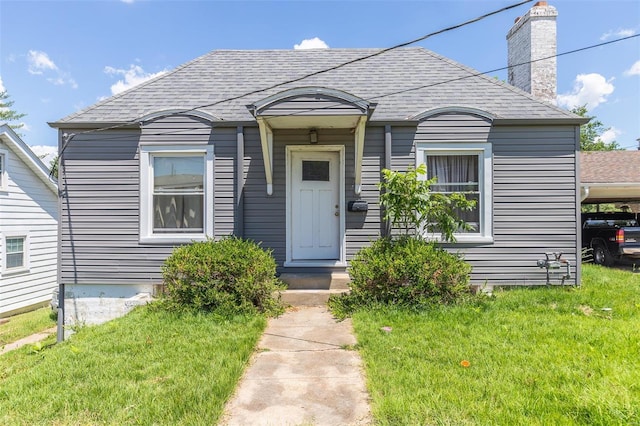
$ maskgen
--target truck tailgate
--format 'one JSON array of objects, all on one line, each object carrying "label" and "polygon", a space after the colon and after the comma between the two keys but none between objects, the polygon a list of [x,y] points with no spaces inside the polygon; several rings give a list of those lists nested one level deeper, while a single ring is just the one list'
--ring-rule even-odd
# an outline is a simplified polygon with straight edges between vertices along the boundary
[{"label": "truck tailgate", "polygon": [[622,227],[623,234],[618,237],[619,238],[618,242],[622,254],[636,257],[636,256],[640,257],[640,227]]}]

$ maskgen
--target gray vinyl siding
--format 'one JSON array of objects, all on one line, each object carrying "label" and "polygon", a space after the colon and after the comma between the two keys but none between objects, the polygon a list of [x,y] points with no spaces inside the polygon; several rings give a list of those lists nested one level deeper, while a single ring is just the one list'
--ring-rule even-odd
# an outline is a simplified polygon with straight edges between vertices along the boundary
[{"label": "gray vinyl siding", "polygon": [[262,243],[262,246],[273,250],[273,254],[279,264],[283,262],[286,256],[285,238],[286,232],[285,214],[286,210],[286,188],[284,164],[285,160],[285,151],[280,139],[280,132],[274,132],[273,157],[273,194],[267,196],[265,174],[259,132],[257,127],[244,127],[245,151],[245,167],[246,173],[244,189],[244,237]]},{"label": "gray vinyl siding", "polygon": [[[367,246],[382,234],[382,222],[379,201],[380,192],[378,187],[381,177],[381,171],[384,167],[384,127],[367,127],[365,133],[365,139],[362,166],[362,189],[359,197],[354,193],[353,188],[355,153],[351,148],[346,160],[346,178],[347,182],[346,191],[345,210],[349,201],[356,200],[363,200],[368,202],[368,209],[366,213],[345,211],[346,217],[346,252],[348,261],[362,248]],[[353,139],[350,143],[353,147]]]},{"label": "gray vinyl siding", "polygon": [[545,258],[544,253],[559,251],[572,263],[573,284],[575,281],[575,266],[580,257],[577,251],[575,139],[577,129],[573,126],[558,126],[553,128],[547,127],[497,127],[492,129],[489,139],[493,146],[493,207],[494,243],[489,247],[471,247],[465,250],[465,257],[474,267],[472,278],[477,284],[486,281],[494,284],[517,285],[544,284],[546,279],[544,270],[536,267],[536,260]]},{"label": "gray vinyl siding", "polygon": [[80,129],[65,149],[61,166],[59,183],[61,190],[61,281],[67,284],[145,284],[161,282],[161,265],[175,245],[140,244],[139,239],[139,143],[154,144],[202,143],[214,145],[214,235],[218,237],[232,233],[234,224],[234,174],[236,146],[235,128],[212,128],[197,119],[174,117],[168,120],[161,120],[144,126],[142,131],[126,130],[83,133]]},{"label": "gray vinyl siding", "polygon": [[472,280],[475,284],[508,285],[544,284],[546,280],[545,272],[536,266],[536,260],[545,258],[544,252],[563,251],[563,257],[571,262],[574,283],[577,254],[576,215],[576,192],[575,141],[577,128],[573,126],[493,126],[484,118],[463,114],[446,114],[433,117],[421,122],[417,129],[408,127],[393,127],[392,132],[394,145],[392,162],[394,170],[405,170],[407,164],[415,165],[415,145],[410,144],[411,134],[415,134],[415,142],[420,143],[468,142],[491,143],[493,154],[493,244],[450,244],[449,249],[463,253],[466,260],[473,266]]},{"label": "gray vinyl siding", "polygon": [[[117,130],[83,134],[80,130],[65,150],[61,172],[61,279],[64,284],[134,284],[157,283],[161,281],[160,266],[173,249],[173,245],[139,244],[139,143],[209,143],[214,145],[214,231],[217,238],[234,232],[234,219],[237,140],[237,127],[214,127],[201,121],[173,118],[146,124],[141,130]],[[548,251],[563,251],[574,266],[577,258],[576,213],[576,171],[575,156],[576,126],[496,126],[481,117],[465,114],[445,114],[425,119],[417,126],[391,126],[392,146],[392,169],[403,170],[415,164],[415,143],[472,142],[491,142],[493,151],[493,244],[453,244],[449,249],[462,252],[473,267],[472,279],[475,284],[489,283],[495,285],[544,284],[545,273],[535,265]],[[272,250],[279,267],[286,260],[286,145],[308,144],[308,129],[274,130],[273,177],[273,195],[267,196],[260,137],[257,127],[244,126],[243,235]],[[367,213],[345,212],[347,260],[381,234],[382,221],[380,215],[378,181],[384,164],[385,130],[383,126],[367,126],[365,134],[361,195],[354,194],[354,135],[347,129],[318,129],[319,145],[345,145],[345,207],[351,200],[367,200],[370,206]]]},{"label": "gray vinyl siding", "polygon": [[[286,259],[286,145],[308,145],[308,129],[274,130],[273,145],[273,195],[267,196],[262,154],[258,129],[244,127],[246,180],[244,188],[244,236],[261,243],[263,247],[272,249],[278,265],[282,265]],[[365,200],[369,202],[369,211],[365,213],[346,212],[346,222],[347,259],[380,234],[380,225],[379,192],[376,185],[380,178],[380,172],[384,158],[384,128],[380,127],[366,128],[365,135],[366,139],[363,157],[363,167],[362,192],[359,196],[354,193],[354,167],[355,162],[354,137],[349,129],[318,129],[318,145],[345,145],[345,205],[352,200]]]},{"label": "gray vinyl siding", "polygon": [[395,171],[404,171],[410,166],[415,167],[415,153],[416,127],[403,127],[393,126],[391,129],[392,140],[391,155],[391,169]]}]

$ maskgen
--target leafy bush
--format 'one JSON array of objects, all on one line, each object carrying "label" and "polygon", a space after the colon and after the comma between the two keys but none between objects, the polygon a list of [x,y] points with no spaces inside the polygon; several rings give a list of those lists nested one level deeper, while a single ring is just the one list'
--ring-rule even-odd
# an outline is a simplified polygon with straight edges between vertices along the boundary
[{"label": "leafy bush", "polygon": [[457,216],[462,212],[469,211],[476,207],[476,201],[468,199],[464,193],[454,193],[446,194],[432,191],[431,186],[437,183],[437,177],[427,180],[423,178],[427,173],[425,163],[415,168],[410,167],[404,172],[382,169],[383,181],[378,185],[381,190],[380,202],[384,209],[385,220],[389,220],[394,228],[406,235],[427,233],[440,233],[440,239],[446,242],[456,242],[455,234],[456,232],[473,230],[472,226]]},{"label": "leafy bush", "polygon": [[388,238],[377,239],[370,247],[360,250],[351,263],[349,271],[351,276],[350,295],[340,302],[344,310],[351,310],[358,305],[374,303],[392,304],[417,307],[438,303],[451,303],[470,293],[469,276],[472,267],[458,256],[436,246],[434,242],[429,242],[418,237],[402,236],[396,239]]},{"label": "leafy bush", "polygon": [[227,237],[218,241],[210,240],[203,242],[197,242],[176,248],[171,255],[164,263],[162,269],[165,288],[165,305],[175,309],[193,309],[234,313],[246,313],[261,312],[273,315],[281,313],[283,309],[279,292],[284,287],[276,277],[276,263],[270,251],[266,251],[254,242],[234,237]]}]

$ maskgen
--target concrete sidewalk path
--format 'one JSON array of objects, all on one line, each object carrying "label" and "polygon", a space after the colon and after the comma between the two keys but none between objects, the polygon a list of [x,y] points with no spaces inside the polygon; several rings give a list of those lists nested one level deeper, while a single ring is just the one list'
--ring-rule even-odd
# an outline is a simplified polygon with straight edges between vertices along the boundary
[{"label": "concrete sidewalk path", "polygon": [[19,348],[26,345],[30,344],[34,344],[47,338],[52,334],[56,332],[57,328],[55,327],[43,331],[26,337],[15,342],[9,343],[2,347],[0,347],[0,355]]},{"label": "concrete sidewalk path", "polygon": [[226,425],[366,425],[371,423],[368,396],[362,369],[362,362],[357,351],[348,348],[356,343],[350,320],[336,321],[326,307],[300,307],[294,308],[278,318],[271,319],[258,345],[258,349],[233,396],[227,405],[222,423]]}]

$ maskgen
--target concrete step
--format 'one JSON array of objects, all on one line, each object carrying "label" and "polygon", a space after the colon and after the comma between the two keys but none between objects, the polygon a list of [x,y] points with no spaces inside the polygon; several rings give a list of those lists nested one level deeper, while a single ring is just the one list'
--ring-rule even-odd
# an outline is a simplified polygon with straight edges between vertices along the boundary
[{"label": "concrete step", "polygon": [[347,272],[328,272],[326,273],[282,273],[279,278],[286,283],[289,289],[294,290],[347,290],[350,278]]},{"label": "concrete step", "polygon": [[322,306],[326,305],[331,294],[341,294],[349,291],[346,289],[332,289],[328,290],[308,289],[290,289],[282,292],[282,301],[286,304],[293,306]]}]

